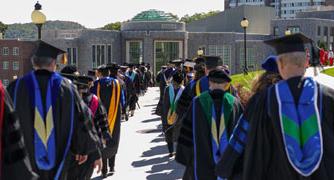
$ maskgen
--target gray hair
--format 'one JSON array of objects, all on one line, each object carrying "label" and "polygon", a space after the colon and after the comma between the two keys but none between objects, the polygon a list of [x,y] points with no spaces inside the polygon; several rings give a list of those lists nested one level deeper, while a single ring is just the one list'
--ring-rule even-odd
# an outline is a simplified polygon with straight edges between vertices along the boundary
[{"label": "gray hair", "polygon": [[300,67],[304,67],[305,63],[306,63],[307,57],[305,52],[292,52],[290,53],[285,53],[278,56],[279,60],[284,64],[289,64],[294,65]]},{"label": "gray hair", "polygon": [[34,55],[31,59],[32,65],[35,67],[43,68],[44,67],[49,67],[53,61],[55,61],[57,60],[49,57],[38,57]]}]

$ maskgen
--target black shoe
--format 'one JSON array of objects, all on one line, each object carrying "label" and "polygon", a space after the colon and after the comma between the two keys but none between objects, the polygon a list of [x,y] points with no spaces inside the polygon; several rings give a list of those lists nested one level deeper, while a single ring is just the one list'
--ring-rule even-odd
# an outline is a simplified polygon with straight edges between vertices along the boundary
[{"label": "black shoe", "polygon": [[171,158],[175,156],[175,155],[174,151],[173,153],[170,153],[169,156]]},{"label": "black shoe", "polygon": [[104,179],[107,178],[107,174],[106,173],[102,173],[102,176],[100,176]]}]

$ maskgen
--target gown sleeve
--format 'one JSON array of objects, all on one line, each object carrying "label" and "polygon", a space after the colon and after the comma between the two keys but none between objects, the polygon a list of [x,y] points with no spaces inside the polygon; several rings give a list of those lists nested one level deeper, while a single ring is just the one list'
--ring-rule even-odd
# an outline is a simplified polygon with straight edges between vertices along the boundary
[{"label": "gown sleeve", "polygon": [[3,174],[2,179],[13,179],[11,180],[22,179],[23,176],[28,179],[37,179],[38,175],[33,172],[24,143],[24,138],[20,129],[20,124],[17,116],[13,109],[12,101],[7,93],[5,91],[4,116],[4,123],[2,139],[4,150],[4,158],[2,172]]},{"label": "gown sleeve", "polygon": [[170,103],[169,100],[169,88],[171,87],[166,87],[164,91],[164,95],[162,101],[163,104],[162,109],[162,113],[163,111],[161,118],[164,132],[168,127],[166,126],[168,125],[167,120],[167,116],[170,104],[168,103]]},{"label": "gown sleeve", "polygon": [[192,121],[192,113],[193,105],[191,104],[189,108],[185,117],[182,122],[182,125],[178,139],[176,154],[176,161],[186,166],[190,166],[193,161],[193,140]]},{"label": "gown sleeve", "polygon": [[98,150],[98,139],[97,134],[94,128],[93,127],[92,120],[92,116],[90,111],[88,107],[83,101],[74,87],[71,88],[73,88],[73,92],[75,105],[75,114],[76,112],[78,118],[73,120],[75,120],[75,127],[74,125],[75,132],[74,136],[72,140],[72,146],[71,148],[74,153],[75,154],[86,155],[97,150]]}]

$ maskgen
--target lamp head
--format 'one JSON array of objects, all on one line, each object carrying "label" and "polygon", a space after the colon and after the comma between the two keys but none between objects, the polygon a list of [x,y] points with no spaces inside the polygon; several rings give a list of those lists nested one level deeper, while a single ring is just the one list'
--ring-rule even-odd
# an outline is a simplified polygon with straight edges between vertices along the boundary
[{"label": "lamp head", "polygon": [[249,22],[246,17],[244,17],[240,24],[242,28],[247,28],[249,26]]},{"label": "lamp head", "polygon": [[40,11],[42,8],[42,7],[39,3],[38,1],[35,5],[35,8],[31,15],[31,19],[34,24],[44,24],[46,21],[46,16]]}]

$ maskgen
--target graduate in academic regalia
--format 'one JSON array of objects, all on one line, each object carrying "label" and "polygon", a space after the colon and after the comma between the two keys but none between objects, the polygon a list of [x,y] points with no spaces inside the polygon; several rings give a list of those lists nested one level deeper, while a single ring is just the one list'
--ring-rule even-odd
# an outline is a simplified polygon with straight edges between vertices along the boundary
[{"label": "graduate in academic regalia", "polygon": [[[259,99],[254,106],[254,111],[248,115],[249,127],[245,148],[242,178],[245,180],[282,180],[298,180],[302,179],[307,180],[329,180],[334,179],[334,175],[333,171],[334,167],[334,132],[333,128],[334,120],[334,113],[332,109],[334,106],[334,91],[314,81],[313,78],[304,77],[305,69],[308,64],[305,51],[305,44],[312,40],[299,33],[264,42],[276,49],[278,56],[277,65],[283,80],[271,87],[259,95]],[[313,53],[312,58],[317,57]]]},{"label": "graduate in academic regalia", "polygon": [[146,71],[145,75],[148,82],[148,83],[147,87],[154,87],[154,82],[153,81],[154,77],[153,79],[153,74],[151,70],[151,67],[149,63],[147,63],[146,66],[147,71]]},{"label": "graduate in academic regalia", "polygon": [[34,70],[21,78],[13,82],[9,85],[8,90],[13,100],[15,109],[18,115],[22,129],[24,140],[29,156],[33,171],[37,173],[40,179],[66,179],[69,167],[74,163],[81,164],[87,160],[87,155],[96,150],[96,140],[91,132],[90,115],[88,108],[83,102],[73,84],[67,79],[55,72],[57,56],[65,52],[42,41],[36,41],[37,49],[32,58],[32,62]]},{"label": "graduate in academic regalia", "polygon": [[9,179],[14,180],[20,180],[23,176],[27,179],[36,179],[39,177],[32,170],[31,165],[24,142],[21,130],[20,123],[16,114],[14,111],[12,101],[0,81],[0,133],[1,140],[0,149],[0,179],[3,180]]},{"label": "graduate in academic regalia", "polygon": [[106,149],[105,147],[102,153],[103,159],[102,177],[107,177],[108,170],[108,166],[112,176],[116,170],[114,168],[115,164],[115,159],[118,149],[120,139],[121,121],[121,111],[122,91],[121,86],[118,80],[114,78],[110,77],[109,68],[103,65],[98,68],[98,70],[101,78],[94,82],[94,86],[90,91],[95,94],[103,104],[107,111],[108,118],[109,131],[112,136],[111,140],[106,142]]},{"label": "graduate in academic regalia", "polygon": [[243,111],[239,100],[229,93],[225,92],[224,89],[231,80],[222,70],[218,69],[210,71],[209,76],[208,74],[210,90],[203,93],[199,96],[193,99],[190,109],[187,113],[186,119],[192,121],[193,152],[193,153],[186,154],[184,158],[189,160],[193,159],[194,176],[193,179],[203,180],[210,179],[210,180],[219,179],[215,174],[214,168],[221,158],[224,152],[233,129]]},{"label": "graduate in academic regalia", "polygon": [[74,175],[76,176],[69,179],[87,180],[91,179],[92,174],[95,167],[98,167],[97,173],[99,173],[102,167],[102,158],[101,154],[107,142],[111,140],[111,136],[109,132],[109,127],[107,119],[107,114],[105,109],[103,105],[96,95],[92,94],[89,90],[93,83],[93,78],[86,76],[79,76],[72,82],[77,85],[78,90],[83,100],[89,108],[91,110],[93,123],[93,127],[97,133],[98,139],[99,141],[98,146],[98,150],[95,151],[89,154],[87,161],[83,164],[76,167],[78,173]]},{"label": "graduate in academic regalia", "polygon": [[219,163],[216,168],[217,174],[222,177],[231,180],[238,180],[242,179],[242,171],[243,167],[244,148],[245,142],[247,138],[249,127],[249,123],[248,119],[249,113],[253,113],[255,108],[257,108],[257,103],[259,99],[259,95],[269,87],[281,80],[278,70],[276,60],[277,62],[277,56],[268,56],[262,64],[262,68],[266,71],[257,78],[253,83],[251,95],[252,95],[248,100],[246,105],[245,110],[242,116],[234,129],[230,139],[229,138],[229,143]]},{"label": "graduate in academic regalia", "polygon": [[134,91],[130,94],[128,95],[129,99],[129,104],[130,116],[133,116],[134,114],[135,108],[136,110],[136,105],[138,101],[138,97],[140,93],[140,81],[139,77],[134,68],[134,66],[133,64],[129,64],[129,68],[127,72],[126,73],[125,72],[126,76],[130,77],[133,87]]},{"label": "graduate in academic regalia", "polygon": [[163,100],[163,115],[161,116],[164,134],[165,134],[165,139],[167,143],[168,148],[170,157],[174,156],[174,142],[176,141],[175,134],[175,129],[174,127],[176,123],[177,118],[176,111],[177,102],[179,99],[184,89],[183,85],[183,75],[181,71],[178,71],[174,73],[172,82],[165,90]]},{"label": "graduate in academic regalia", "polygon": [[129,106],[131,95],[135,94],[135,90],[133,84],[133,83],[130,77],[126,75],[126,74],[128,67],[129,66],[120,66],[120,72],[122,75],[122,76],[124,83],[123,91],[124,93],[124,99],[125,103],[123,107],[122,105],[122,113],[124,117],[124,118],[127,122],[129,118]]},{"label": "graduate in academic regalia", "polygon": [[[189,179],[185,177],[192,179],[193,173],[193,159],[185,160],[185,157],[193,153],[192,121],[191,119],[184,117],[190,109],[190,104],[193,98],[199,96],[200,94],[209,90],[209,81],[207,76],[210,71],[215,70],[218,64],[220,57],[212,56],[204,56],[206,57],[201,57],[197,59],[198,64],[205,63],[205,75],[199,79],[191,82],[185,89],[182,95],[178,104],[177,113],[181,119],[177,121],[180,123],[179,128],[180,128],[176,153],[176,160],[187,167],[184,174],[184,179]],[[188,156],[192,158],[194,156]]]}]

